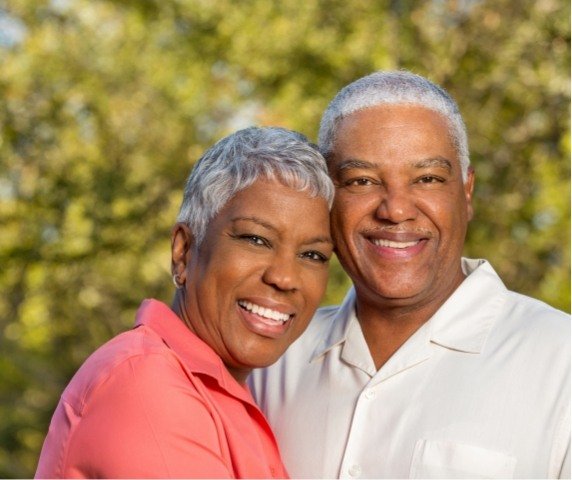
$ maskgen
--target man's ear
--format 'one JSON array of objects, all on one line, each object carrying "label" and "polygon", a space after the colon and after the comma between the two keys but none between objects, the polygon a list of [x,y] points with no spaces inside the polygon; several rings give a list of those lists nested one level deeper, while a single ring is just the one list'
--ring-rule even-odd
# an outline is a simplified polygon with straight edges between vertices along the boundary
[{"label": "man's ear", "polygon": [[186,280],[186,268],[190,261],[191,261],[192,251],[195,244],[195,239],[188,225],[181,223],[176,223],[173,228],[171,234],[171,254],[172,258],[171,263],[171,271],[175,283],[179,286],[183,285]]},{"label": "man's ear", "polygon": [[464,191],[466,199],[468,219],[469,221],[472,220],[474,211],[473,210],[472,199],[474,186],[475,174],[474,168],[471,166],[468,167],[467,178],[464,184]]}]

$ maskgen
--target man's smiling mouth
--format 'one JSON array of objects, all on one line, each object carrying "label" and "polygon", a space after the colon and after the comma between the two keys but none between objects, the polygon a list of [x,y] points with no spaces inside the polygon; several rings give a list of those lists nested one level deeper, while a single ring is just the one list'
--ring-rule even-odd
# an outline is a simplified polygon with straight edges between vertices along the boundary
[{"label": "man's smiling mouth", "polygon": [[400,249],[405,249],[417,245],[420,241],[420,240],[404,242],[395,241],[384,239],[369,239],[373,244],[379,247],[384,247]]}]

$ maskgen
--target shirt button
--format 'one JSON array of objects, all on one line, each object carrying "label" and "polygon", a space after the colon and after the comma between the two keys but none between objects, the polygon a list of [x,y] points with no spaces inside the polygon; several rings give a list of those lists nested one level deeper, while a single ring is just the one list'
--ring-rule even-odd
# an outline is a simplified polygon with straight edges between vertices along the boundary
[{"label": "shirt button", "polygon": [[376,394],[375,391],[370,389],[365,392],[365,398],[367,399],[371,399],[375,398]]},{"label": "shirt button", "polygon": [[354,464],[349,468],[348,472],[351,478],[359,478],[362,472],[360,465]]}]

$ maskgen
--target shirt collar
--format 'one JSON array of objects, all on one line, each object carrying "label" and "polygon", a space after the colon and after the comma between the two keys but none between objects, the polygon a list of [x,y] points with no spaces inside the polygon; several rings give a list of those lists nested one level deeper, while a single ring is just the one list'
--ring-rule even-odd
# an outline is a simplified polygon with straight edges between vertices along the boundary
[{"label": "shirt collar", "polygon": [[486,340],[501,307],[506,300],[507,289],[490,264],[484,260],[464,259],[462,261],[462,268],[467,277],[430,320],[430,338],[432,342],[447,348],[469,353],[480,353],[484,347]]},{"label": "shirt collar", "polygon": [[152,299],[145,299],[137,311],[136,317],[135,328],[143,325],[154,331],[173,352],[177,354],[184,364],[192,373],[206,375],[215,379],[219,385],[229,393],[251,404],[252,399],[246,387],[240,385],[228,371],[221,359],[213,349],[191,331],[183,322],[165,303]]},{"label": "shirt collar", "polygon": [[345,341],[350,331],[359,327],[359,323],[357,319],[355,305],[355,289],[352,285],[349,290],[340,306],[334,315],[329,325],[329,330],[326,335],[322,336],[316,347],[312,356],[312,360],[326,353],[337,345]]},{"label": "shirt collar", "polygon": [[[490,264],[485,260],[477,260],[462,258],[462,270],[467,276],[463,282],[427,323],[428,333],[426,337],[429,341],[447,348],[469,353],[480,353],[500,307],[505,300],[507,289]],[[344,346],[344,355],[357,356],[359,352],[368,351],[356,314],[355,304],[356,300],[355,288],[351,287],[331,321],[329,330],[314,350],[312,360],[326,353],[337,345],[346,342]],[[367,360],[361,355],[356,363]]]}]

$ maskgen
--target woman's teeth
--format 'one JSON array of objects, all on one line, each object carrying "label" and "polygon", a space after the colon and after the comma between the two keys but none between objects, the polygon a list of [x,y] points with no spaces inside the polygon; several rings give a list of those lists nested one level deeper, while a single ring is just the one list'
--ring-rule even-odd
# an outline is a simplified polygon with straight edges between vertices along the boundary
[{"label": "woman's teeth", "polygon": [[272,320],[278,322],[285,323],[290,317],[290,315],[286,314],[267,308],[242,300],[237,303],[246,310],[264,318]]}]

